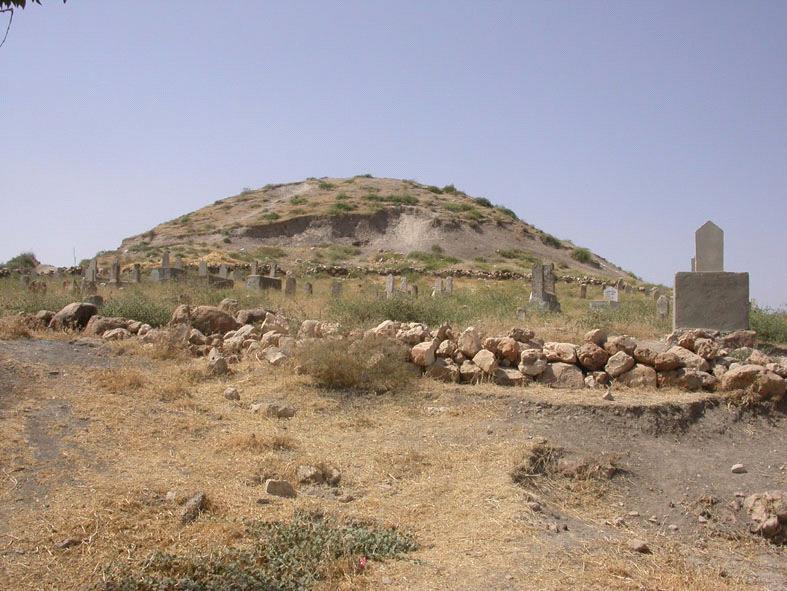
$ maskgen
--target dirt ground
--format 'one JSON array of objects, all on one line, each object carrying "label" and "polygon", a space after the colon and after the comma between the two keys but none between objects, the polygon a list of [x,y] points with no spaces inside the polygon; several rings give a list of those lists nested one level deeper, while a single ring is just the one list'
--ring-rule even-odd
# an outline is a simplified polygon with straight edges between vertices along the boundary
[{"label": "dirt ground", "polygon": [[[109,563],[139,564],[155,549],[179,553],[244,543],[244,519],[286,519],[301,507],[396,526],[414,533],[422,548],[400,560],[373,563],[359,575],[326,582],[324,589],[502,590],[523,589],[783,589],[787,584],[785,550],[748,533],[746,514],[735,505],[743,495],[787,487],[787,444],[784,407],[739,406],[713,395],[666,391],[613,391],[614,401],[602,400],[598,391],[564,392],[540,387],[456,386],[419,379],[412,388],[383,395],[348,395],[316,389],[290,369],[241,363],[228,378],[204,379],[201,359],[154,360],[136,350],[89,340],[32,340],[0,341],[0,589],[81,589],[96,584]],[[612,458],[620,473],[609,479],[573,479],[550,474],[515,483],[510,474],[541,438],[571,454],[602,461]],[[293,481],[298,464],[322,461],[337,465],[343,474],[339,488],[300,486],[297,499],[269,497],[262,490],[263,479],[277,475]],[[181,500],[200,490],[207,494],[211,507],[190,525],[179,524],[179,505],[166,497],[171,490]],[[285,401],[298,409],[291,420],[270,418],[249,409],[257,401]],[[633,538],[646,541],[652,553],[636,553],[627,546]],[[223,398],[227,385],[239,389],[240,402]],[[740,462],[748,472],[734,475],[729,468]]]}]

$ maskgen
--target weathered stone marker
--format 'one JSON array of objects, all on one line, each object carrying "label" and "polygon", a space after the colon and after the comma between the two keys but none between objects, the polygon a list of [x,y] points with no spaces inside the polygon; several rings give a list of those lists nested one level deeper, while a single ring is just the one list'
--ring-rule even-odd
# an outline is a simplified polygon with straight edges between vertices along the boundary
[{"label": "weathered stone marker", "polygon": [[724,272],[723,255],[723,230],[710,221],[708,221],[695,231],[695,272],[703,273],[706,272]]},{"label": "weathered stone marker", "polygon": [[660,295],[656,301],[656,306],[657,316],[659,320],[665,320],[669,313],[669,302],[668,298],[664,295]]},{"label": "weathered stone marker", "polygon": [[606,301],[615,302],[619,302],[619,293],[618,288],[610,286],[604,288],[602,293],[603,297]]},{"label": "weathered stone marker", "polygon": [[140,283],[141,279],[141,267],[139,263],[135,263],[132,267],[131,272],[131,276],[130,281],[133,283]]},{"label": "weathered stone marker", "polygon": [[285,278],[284,285],[284,294],[287,296],[291,296],[295,295],[297,286],[295,278],[289,275]]},{"label": "weathered stone marker", "polygon": [[702,328],[714,330],[736,330],[749,328],[749,273],[732,273],[723,271],[723,231],[709,220],[695,232],[695,272],[676,272],[673,296],[673,328]]},{"label": "weathered stone marker", "polygon": [[198,276],[201,277],[207,277],[208,275],[208,270],[207,263],[204,259],[199,261]]},{"label": "weathered stone marker", "polygon": [[271,263],[269,277],[274,278],[276,278],[278,267],[276,263]]},{"label": "weathered stone marker", "polygon": [[584,284],[580,284],[580,293],[579,297],[582,299],[586,299],[587,297],[587,284],[583,283]]},{"label": "weathered stone marker", "polygon": [[258,273],[258,266],[257,261],[252,261],[251,265],[250,266],[250,275],[257,275]]},{"label": "weathered stone marker", "polygon": [[312,283],[308,282],[307,281],[304,285],[304,293],[309,296],[313,295],[313,287]]},{"label": "weathered stone marker", "polygon": [[394,297],[395,288],[394,284],[395,280],[393,274],[387,274],[385,281],[385,295],[386,299],[390,299]]},{"label": "weathered stone marker", "polygon": [[341,297],[342,291],[342,283],[336,280],[334,280],[331,285],[331,297],[337,298]]},{"label": "weathered stone marker", "polygon": [[560,306],[555,293],[555,279],[553,271],[554,265],[551,263],[545,265],[538,261],[533,265],[531,280],[531,292],[529,300],[529,304],[542,310],[560,312]]},{"label": "weathered stone marker", "polygon": [[112,263],[110,269],[110,274],[109,283],[116,285],[120,284],[121,280],[120,275],[120,262],[118,258],[115,258]]},{"label": "weathered stone marker", "polygon": [[452,295],[453,291],[453,276],[450,275],[443,279],[443,293],[446,295]]},{"label": "weathered stone marker", "polygon": [[282,290],[282,283],[280,279],[258,275],[251,275],[246,278],[246,286],[248,289],[261,290],[269,289]]},{"label": "weathered stone marker", "polygon": [[225,264],[221,264],[219,270],[218,276],[223,279],[228,279],[228,266]]},{"label": "weathered stone marker", "polygon": [[84,281],[88,283],[96,283],[97,279],[98,272],[96,259],[92,259],[85,270],[84,275]]},{"label": "weathered stone marker", "polygon": [[749,328],[749,273],[732,273],[726,272],[712,273],[706,272],[702,273],[678,272],[675,277],[674,299],[673,306],[674,313],[673,328],[702,328],[716,330],[736,330]]}]

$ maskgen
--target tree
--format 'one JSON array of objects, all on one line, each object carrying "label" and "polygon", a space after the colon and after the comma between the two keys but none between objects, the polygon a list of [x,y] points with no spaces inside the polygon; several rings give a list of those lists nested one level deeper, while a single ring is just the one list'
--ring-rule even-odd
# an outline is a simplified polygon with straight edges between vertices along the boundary
[{"label": "tree", "polygon": [[[24,9],[29,1],[26,0],[0,0],[0,13],[9,13],[9,21],[4,35],[2,41],[0,41],[0,47],[3,46],[7,38],[13,18],[15,8]],[[30,4],[36,4],[41,5],[41,0],[30,0]],[[64,5],[67,0],[63,0]]]}]

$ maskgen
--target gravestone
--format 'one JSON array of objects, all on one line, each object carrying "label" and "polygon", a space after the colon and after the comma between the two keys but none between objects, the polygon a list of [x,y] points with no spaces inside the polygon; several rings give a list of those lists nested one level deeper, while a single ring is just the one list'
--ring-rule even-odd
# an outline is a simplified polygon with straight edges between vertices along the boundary
[{"label": "gravestone", "polygon": [[442,292],[447,295],[452,295],[453,289],[453,276],[448,275],[443,281],[443,287]]},{"label": "gravestone", "polygon": [[175,258],[174,268],[179,270],[183,270],[183,264],[182,257],[178,254]]},{"label": "gravestone", "polygon": [[690,266],[691,272],[696,272],[696,262],[695,257],[692,257],[690,262]]},{"label": "gravestone", "polygon": [[236,278],[235,268],[231,270],[229,270],[227,274],[227,278],[234,281]]},{"label": "gravestone", "polygon": [[723,331],[745,329],[749,329],[749,273],[715,272],[677,272],[675,278],[673,298],[673,328],[700,328]]},{"label": "gravestone", "polygon": [[218,276],[223,279],[228,279],[228,266],[225,264],[221,264],[219,270]]},{"label": "gravestone", "polygon": [[251,265],[250,266],[250,275],[257,275],[258,273],[258,265],[256,261],[252,261]]},{"label": "gravestone", "polygon": [[667,297],[661,294],[656,301],[656,307],[657,315],[658,319],[662,321],[666,319],[669,313],[669,301]]},{"label": "gravestone", "polygon": [[603,298],[607,301],[615,302],[619,302],[619,292],[617,287],[608,286],[602,291]]},{"label": "gravestone", "polygon": [[133,283],[140,283],[141,279],[141,267],[139,263],[135,263],[132,267],[131,272],[131,277],[130,281]]},{"label": "gravestone", "polygon": [[170,260],[169,251],[165,250],[162,255],[162,262],[161,267],[166,270],[170,269]]},{"label": "gravestone", "polygon": [[307,281],[304,285],[304,293],[309,296],[313,295],[313,287],[312,283],[308,282]]},{"label": "gravestone", "polygon": [[395,280],[393,274],[387,274],[385,281],[385,295],[386,299],[390,299],[394,297],[394,293],[395,289],[394,284]]},{"label": "gravestone", "polygon": [[296,281],[294,277],[288,275],[285,279],[284,284],[284,294],[287,296],[291,296],[295,295],[297,286]]},{"label": "gravestone", "polygon": [[723,230],[710,221],[708,221],[695,231],[695,261],[694,270],[699,273],[710,272],[724,272],[723,255]]},{"label": "gravestone", "polygon": [[400,291],[404,293],[408,293],[408,281],[406,276],[402,276],[400,280]]},{"label": "gravestone", "polygon": [[615,301],[607,300],[594,300],[589,302],[589,310],[619,309],[619,302]]},{"label": "gravestone", "polygon": [[246,278],[246,286],[248,289],[259,290],[265,290],[269,289],[280,290],[282,289],[282,283],[280,279],[259,275],[251,275]]},{"label": "gravestone", "polygon": [[120,262],[117,258],[113,260],[110,269],[110,274],[109,283],[114,284],[120,284],[121,280],[120,275]]},{"label": "gravestone", "polygon": [[416,298],[417,298],[419,293],[419,289],[417,284],[412,284],[409,289],[409,294]]},{"label": "gravestone", "polygon": [[200,260],[199,263],[198,273],[199,277],[207,277],[208,275],[208,271],[207,262],[204,260]]},{"label": "gravestone", "polygon": [[278,267],[276,263],[271,263],[269,277],[274,278],[276,277],[277,273]]},{"label": "gravestone", "polygon": [[84,280],[89,283],[95,283],[97,280],[97,264],[95,259],[92,259],[85,270],[84,276]]},{"label": "gravestone", "polygon": [[587,284],[582,283],[584,284],[580,284],[580,293],[579,297],[582,299],[586,299],[587,297]]},{"label": "gravestone", "polygon": [[530,305],[542,310],[556,312],[560,312],[560,306],[555,293],[555,279],[553,271],[554,266],[552,263],[545,265],[538,261],[533,265],[531,279],[531,292],[529,300]]},{"label": "gravestone", "polygon": [[334,280],[331,285],[331,297],[337,298],[341,297],[342,291],[342,283],[336,280]]},{"label": "gravestone", "polygon": [[434,288],[433,286],[432,296],[443,295],[443,279],[440,277],[436,277],[434,281]]}]

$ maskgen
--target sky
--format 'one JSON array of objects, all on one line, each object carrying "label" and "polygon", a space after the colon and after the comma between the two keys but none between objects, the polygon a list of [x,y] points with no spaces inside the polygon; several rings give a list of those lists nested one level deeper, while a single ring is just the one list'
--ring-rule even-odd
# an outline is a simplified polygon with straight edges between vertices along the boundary
[{"label": "sky", "polygon": [[[67,265],[118,245],[126,237],[250,187],[311,177],[365,175],[412,179],[440,186],[451,183],[470,194],[510,207],[523,219],[552,234],[593,250],[646,280],[672,285],[675,271],[690,271],[695,229],[710,219],[725,231],[725,271],[749,271],[751,295],[760,305],[787,308],[787,5],[779,1],[457,1],[155,1],[45,0],[16,13],[0,61],[0,262],[28,249],[49,264]],[[9,15],[0,13],[0,37]]]}]

